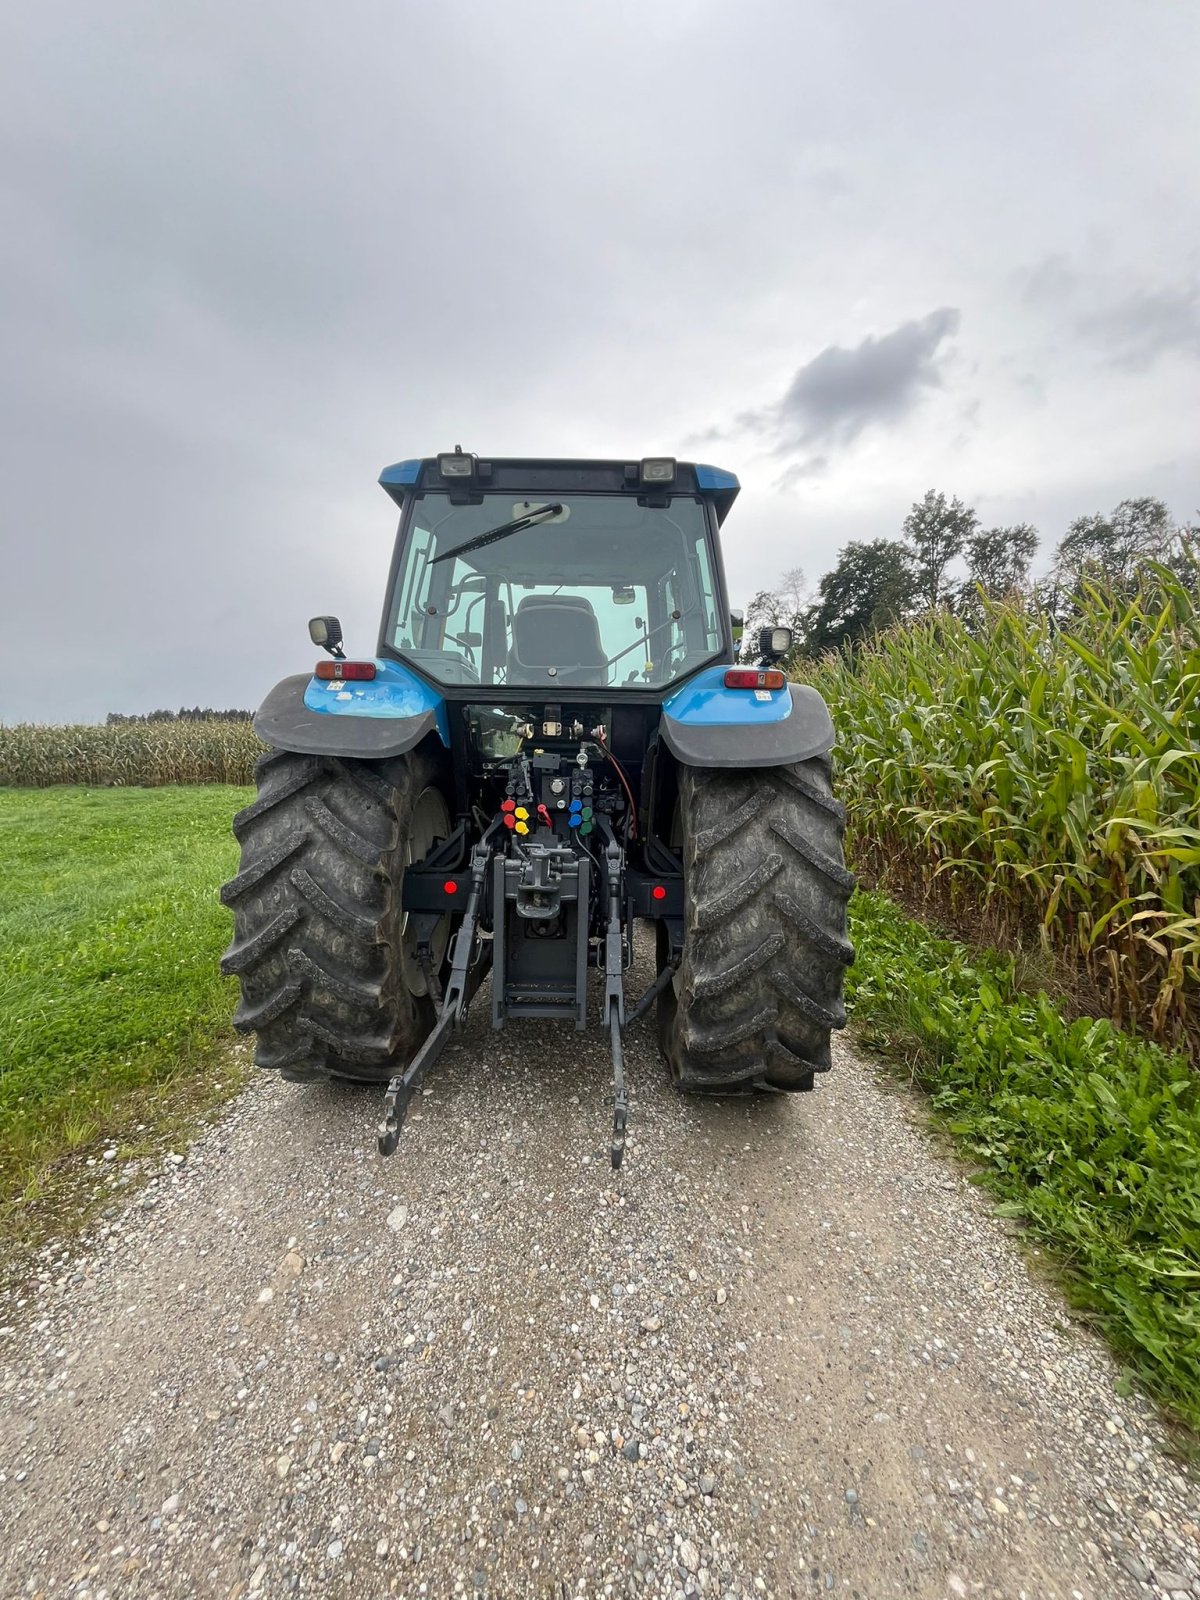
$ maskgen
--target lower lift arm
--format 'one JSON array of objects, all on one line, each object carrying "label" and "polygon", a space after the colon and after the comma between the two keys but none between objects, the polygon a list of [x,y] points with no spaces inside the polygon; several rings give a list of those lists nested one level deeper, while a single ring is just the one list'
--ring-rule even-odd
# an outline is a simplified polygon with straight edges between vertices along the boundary
[{"label": "lower lift arm", "polygon": [[466,1018],[468,1005],[491,964],[491,944],[478,939],[478,925],[493,849],[489,833],[471,850],[470,885],[464,917],[455,937],[450,974],[434,1028],[404,1071],[391,1077],[385,1097],[383,1118],[378,1129],[378,1148],[381,1156],[393,1155],[412,1098],[427,1071],[440,1056],[453,1030]]}]

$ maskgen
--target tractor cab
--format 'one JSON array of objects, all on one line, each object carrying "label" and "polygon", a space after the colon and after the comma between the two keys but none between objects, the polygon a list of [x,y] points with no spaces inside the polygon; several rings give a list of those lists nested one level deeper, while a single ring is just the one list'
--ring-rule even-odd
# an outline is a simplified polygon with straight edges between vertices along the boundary
[{"label": "tractor cab", "polygon": [[731,623],[725,609],[715,530],[737,488],[732,475],[662,459],[637,463],[478,462],[473,456],[454,454],[386,469],[380,480],[403,508],[397,555],[380,640],[380,655],[397,657],[443,688],[496,688],[558,699],[564,691],[663,691],[696,669],[732,655]]}]

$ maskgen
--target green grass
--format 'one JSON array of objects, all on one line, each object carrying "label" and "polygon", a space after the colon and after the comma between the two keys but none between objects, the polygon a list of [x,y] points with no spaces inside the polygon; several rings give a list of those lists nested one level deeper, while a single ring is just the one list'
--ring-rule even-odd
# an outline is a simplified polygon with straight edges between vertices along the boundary
[{"label": "green grass", "polygon": [[80,1155],[112,1139],[130,1148],[155,1145],[156,1135],[170,1134],[235,1087],[242,1070],[230,1061],[232,993],[216,966],[231,926],[216,889],[236,869],[237,847],[229,830],[232,814],[249,796],[241,787],[208,786],[143,790],[0,790],[0,988],[0,1194],[0,1240],[30,1242],[51,1213],[59,1213],[78,1177]]},{"label": "green grass", "polygon": [[1200,1429],[1200,1080],[1184,1060],[1093,1017],[1067,1022],[1046,995],[1021,992],[1010,960],[937,937],[879,894],[857,893],[852,904],[852,935],[858,956],[848,984],[856,1035],[929,1091],[941,1123],[978,1167],[980,1180],[999,1197],[1001,1212],[1021,1219],[1057,1262],[1072,1303],[1102,1328],[1120,1357],[1151,1393],[1193,1429]]}]

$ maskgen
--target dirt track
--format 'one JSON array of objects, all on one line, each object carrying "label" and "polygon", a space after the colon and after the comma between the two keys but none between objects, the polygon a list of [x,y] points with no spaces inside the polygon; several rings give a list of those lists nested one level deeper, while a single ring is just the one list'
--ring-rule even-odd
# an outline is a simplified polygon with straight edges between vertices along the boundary
[{"label": "dirt track", "polygon": [[1068,1326],[1059,1298],[1032,1280],[1009,1230],[923,1132],[921,1102],[888,1088],[846,1050],[815,1095],[756,1104],[681,1101],[668,1089],[645,1022],[631,1041],[632,1144],[619,1182],[608,1171],[605,1042],[536,1025],[493,1036],[481,1003],[389,1164],[370,1145],[377,1096],[257,1081],[226,1119],[83,1252],[50,1264],[40,1289],[1,1308],[0,1593],[4,1596],[472,1595],[765,1595],[1095,1597],[1200,1590],[1197,1493],[1159,1449],[1148,1406],[1113,1396],[1114,1368],[1093,1338]]}]

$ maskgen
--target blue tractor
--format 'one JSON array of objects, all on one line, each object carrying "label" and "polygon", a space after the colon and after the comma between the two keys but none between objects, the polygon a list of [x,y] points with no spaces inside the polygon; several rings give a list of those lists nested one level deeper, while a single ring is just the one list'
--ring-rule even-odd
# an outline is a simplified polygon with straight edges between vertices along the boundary
[{"label": "blue tractor", "polygon": [[[623,1157],[627,1108],[621,1030],[656,1004],[659,1049],[679,1090],[710,1094],[805,1091],[830,1064],[830,1031],[842,1026],[850,875],[843,862],[844,811],[831,792],[832,719],[814,688],[788,682],[777,663],[792,646],[788,629],[763,629],[750,666],[737,664],[741,620],[727,606],[719,532],[740,488],[732,473],[677,461],[485,460],[461,450],[387,467],[379,480],[401,511],[376,657],[347,660],[336,617],[313,618],[309,633],[330,657],[273,689],[254,721],[269,750],[256,766],[257,798],[234,818],[241,870],[221,892],[235,925],[221,968],[241,981],[235,1026],[256,1035],[256,1062],[292,1081],[350,1080],[386,1086],[379,1150],[392,1153],[410,1100],[490,970],[492,1023],[552,1017],[584,1030],[593,1002],[611,1041],[614,1093],[613,1166]],[[637,918],[654,925],[658,976],[627,1013],[624,986]]]}]

